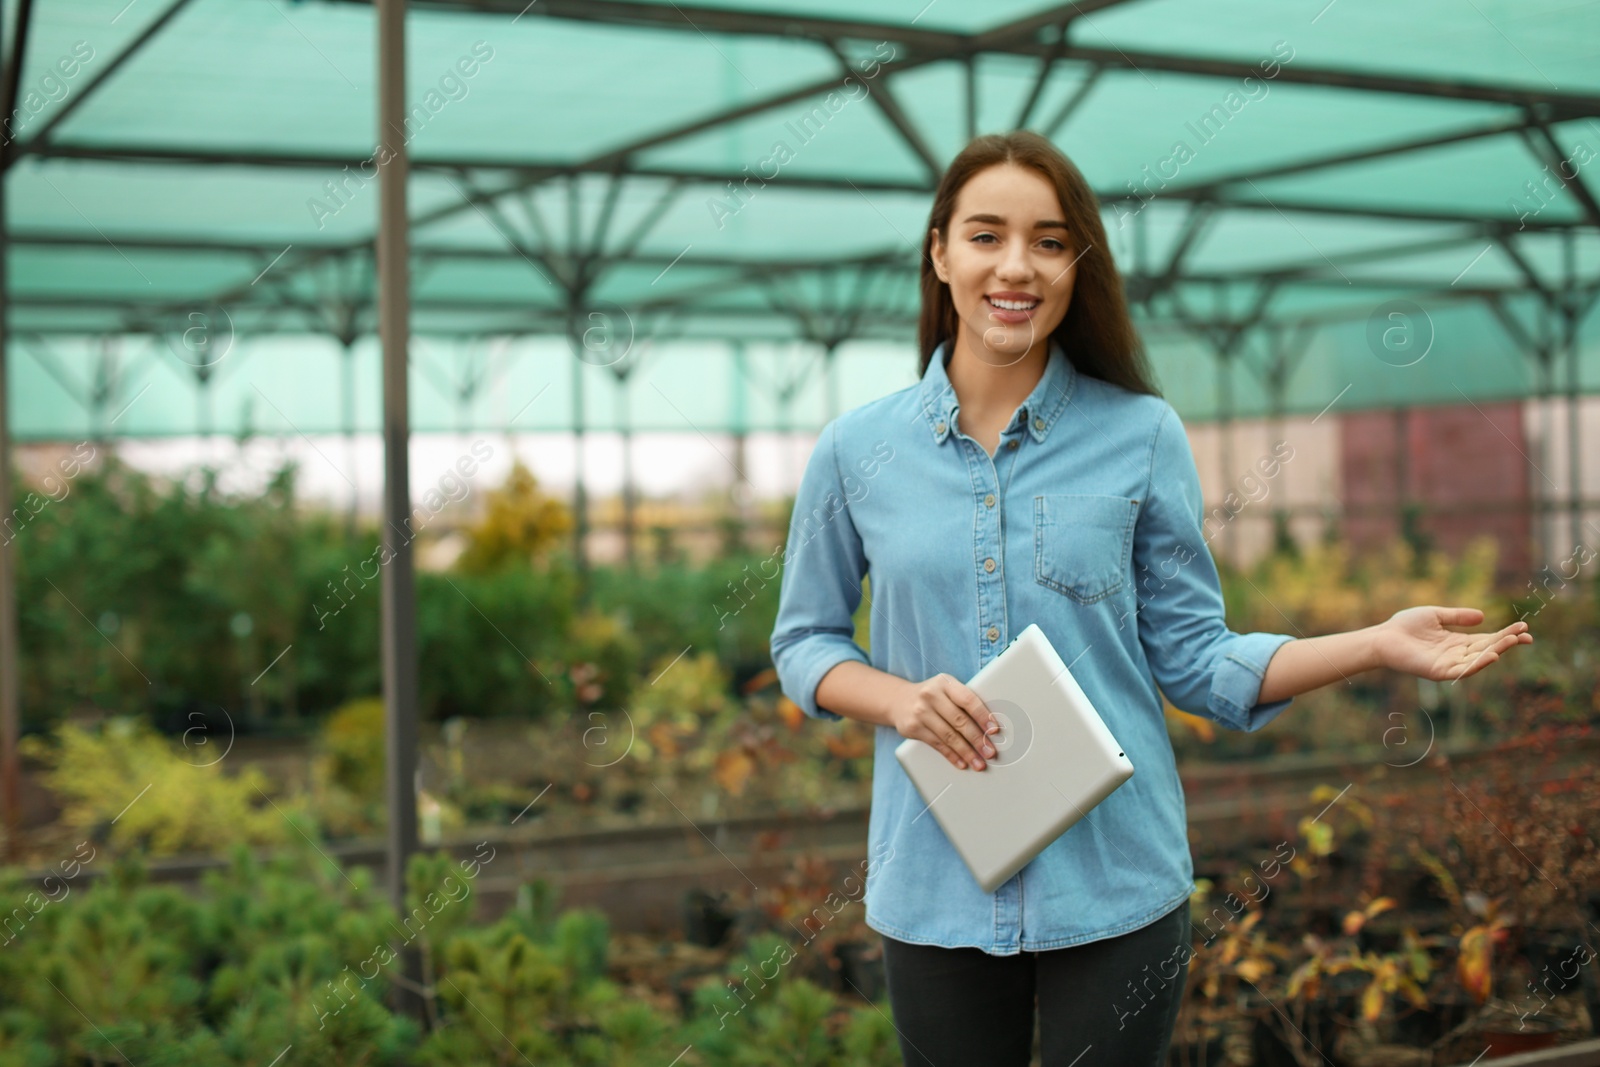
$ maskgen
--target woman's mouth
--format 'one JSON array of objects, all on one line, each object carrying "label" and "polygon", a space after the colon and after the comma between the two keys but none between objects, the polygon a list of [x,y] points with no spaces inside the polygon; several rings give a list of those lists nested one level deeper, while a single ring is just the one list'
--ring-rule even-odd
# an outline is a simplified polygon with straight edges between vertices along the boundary
[{"label": "woman's mouth", "polygon": [[985,294],[984,300],[991,310],[989,317],[1004,324],[1016,324],[1028,321],[1042,302],[1038,297],[1018,297],[1014,298]]}]

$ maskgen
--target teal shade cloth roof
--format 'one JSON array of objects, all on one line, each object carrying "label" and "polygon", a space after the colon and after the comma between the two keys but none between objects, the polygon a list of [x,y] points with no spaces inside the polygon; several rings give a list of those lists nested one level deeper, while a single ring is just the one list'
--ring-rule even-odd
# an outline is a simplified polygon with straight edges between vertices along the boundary
[{"label": "teal shade cloth roof", "polygon": [[[936,176],[972,134],[1027,126],[1051,136],[1089,177],[1165,392],[1187,419],[1509,398],[1600,387],[1600,203],[1600,6],[1563,1],[1163,0],[678,3],[634,0],[436,0],[411,4],[406,55],[412,232],[413,429],[813,429],[833,413],[913,381],[918,250]],[[28,21],[6,170],[10,400],[16,438],[371,431],[379,426],[372,249],[377,219],[375,10],[353,0],[34,0]],[[3,4],[7,53],[18,37],[18,0]]]}]

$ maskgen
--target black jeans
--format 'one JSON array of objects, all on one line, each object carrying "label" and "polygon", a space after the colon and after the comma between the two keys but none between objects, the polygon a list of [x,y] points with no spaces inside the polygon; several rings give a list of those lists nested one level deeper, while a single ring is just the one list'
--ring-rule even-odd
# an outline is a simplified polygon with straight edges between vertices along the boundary
[{"label": "black jeans", "polygon": [[1034,1046],[1035,999],[1039,1009],[1039,1046],[1044,1067],[1160,1067],[1164,1064],[1186,977],[1192,934],[1187,900],[1165,916],[1127,934],[1060,949],[995,957],[975,948],[949,948],[909,943],[883,936],[885,971],[894,1024],[898,1031],[903,1062],[909,1067],[1029,1067]]}]

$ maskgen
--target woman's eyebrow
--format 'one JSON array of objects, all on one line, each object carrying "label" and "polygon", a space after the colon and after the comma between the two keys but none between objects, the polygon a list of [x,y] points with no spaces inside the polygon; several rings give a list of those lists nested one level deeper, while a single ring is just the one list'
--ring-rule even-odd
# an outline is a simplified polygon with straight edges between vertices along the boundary
[{"label": "woman's eyebrow", "polygon": [[[963,222],[972,222],[1005,225],[1006,221],[1003,217],[991,214],[980,214],[969,215]],[[1065,230],[1070,229],[1064,221],[1041,219],[1034,224],[1034,229],[1042,229],[1049,228]]]}]

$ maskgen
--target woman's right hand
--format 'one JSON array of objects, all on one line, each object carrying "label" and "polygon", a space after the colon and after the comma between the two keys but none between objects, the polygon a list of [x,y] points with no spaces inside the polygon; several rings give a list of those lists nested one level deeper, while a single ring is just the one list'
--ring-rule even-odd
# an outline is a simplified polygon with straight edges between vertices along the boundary
[{"label": "woman's right hand", "polygon": [[996,752],[989,738],[1000,729],[1000,724],[975,692],[952,676],[940,673],[920,683],[908,682],[902,695],[890,709],[891,723],[902,736],[921,740],[933,746],[958,768],[972,767],[977,770],[985,769],[985,757],[992,758]]}]

